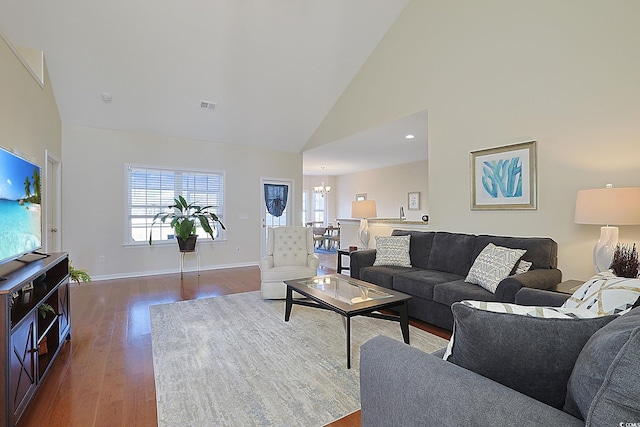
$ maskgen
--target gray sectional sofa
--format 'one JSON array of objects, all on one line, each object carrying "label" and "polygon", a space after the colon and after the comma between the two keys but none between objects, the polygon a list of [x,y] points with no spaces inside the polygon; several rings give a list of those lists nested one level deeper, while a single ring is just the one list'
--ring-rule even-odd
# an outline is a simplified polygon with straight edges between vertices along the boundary
[{"label": "gray sectional sofa", "polygon": [[[356,278],[414,296],[409,302],[409,316],[449,330],[453,328],[452,304],[464,300],[496,301],[514,303],[517,292],[524,287],[530,288],[547,289],[561,282],[562,278],[561,272],[557,267],[557,244],[552,238],[538,237],[512,237],[488,235],[479,235],[445,232],[433,232],[394,230],[392,236],[410,235],[410,249],[411,267],[385,266],[373,266],[376,256],[376,249],[355,251],[350,254],[350,276]],[[522,259],[533,263],[530,270],[522,274],[510,276],[500,282],[494,294],[479,286],[464,281],[476,258],[489,242],[499,246],[515,249],[526,249]]]},{"label": "gray sectional sofa", "polygon": [[[521,316],[514,322],[497,319],[486,327],[503,329],[513,326],[512,336],[521,337],[526,345],[514,345],[510,340],[493,340],[491,352],[501,357],[505,354],[515,363],[501,363],[499,369],[491,371],[508,380],[511,373],[521,378],[513,388],[502,382],[442,359],[443,350],[430,355],[389,337],[379,336],[368,341],[361,347],[360,366],[360,391],[363,427],[420,426],[588,426],[592,427],[640,425],[640,307],[620,316],[606,316],[605,325],[581,338],[569,331],[586,330],[581,323],[590,324],[599,319],[534,319]],[[538,290],[527,290],[518,296],[532,303],[562,299],[562,295],[549,292],[546,296]],[[554,405],[531,396],[536,392],[543,397],[554,394],[560,396],[560,403]],[[490,364],[493,356],[482,353],[476,360]],[[525,358],[536,359],[536,370],[528,363],[517,363]],[[548,369],[560,370],[549,382]],[[508,317],[514,315],[501,313],[496,316]],[[567,340],[558,346],[558,339]],[[529,392],[519,389],[524,385]],[[454,305],[455,312],[461,304]]]}]

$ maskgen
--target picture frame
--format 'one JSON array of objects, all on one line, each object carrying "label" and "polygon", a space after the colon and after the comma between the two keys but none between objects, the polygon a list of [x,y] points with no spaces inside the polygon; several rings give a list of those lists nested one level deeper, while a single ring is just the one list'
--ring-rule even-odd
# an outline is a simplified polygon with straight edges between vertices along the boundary
[{"label": "picture frame", "polygon": [[358,201],[362,201],[367,200],[367,193],[357,193],[355,196],[355,200]]},{"label": "picture frame", "polygon": [[408,210],[419,210],[420,208],[420,192],[409,192],[408,195]]},{"label": "picture frame", "polygon": [[529,141],[520,143],[475,151],[470,152],[471,202],[471,210],[533,210],[537,209],[536,141]]}]

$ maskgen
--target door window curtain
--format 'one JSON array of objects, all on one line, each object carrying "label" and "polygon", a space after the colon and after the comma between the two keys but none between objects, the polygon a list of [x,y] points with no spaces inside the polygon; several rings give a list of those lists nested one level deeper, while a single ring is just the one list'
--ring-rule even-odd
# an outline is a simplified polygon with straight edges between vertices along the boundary
[{"label": "door window curtain", "polygon": [[278,217],[282,216],[287,204],[288,194],[288,185],[264,184],[264,191],[266,208],[271,216]]}]

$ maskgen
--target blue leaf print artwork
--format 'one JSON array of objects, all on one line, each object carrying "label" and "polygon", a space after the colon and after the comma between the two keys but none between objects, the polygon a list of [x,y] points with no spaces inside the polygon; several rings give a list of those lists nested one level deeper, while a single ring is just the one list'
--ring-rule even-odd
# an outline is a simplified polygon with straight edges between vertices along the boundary
[{"label": "blue leaf print artwork", "polygon": [[506,159],[487,161],[483,162],[482,184],[487,193],[493,198],[503,197],[505,198],[522,197],[522,166],[520,157],[514,157],[510,159]]}]

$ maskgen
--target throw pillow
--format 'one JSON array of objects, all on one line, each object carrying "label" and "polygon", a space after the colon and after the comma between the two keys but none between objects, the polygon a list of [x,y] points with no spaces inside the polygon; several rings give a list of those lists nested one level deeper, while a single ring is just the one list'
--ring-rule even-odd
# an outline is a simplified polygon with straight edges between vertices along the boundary
[{"label": "throw pillow", "polygon": [[524,260],[520,260],[517,265],[516,267],[515,274],[517,275],[522,274],[530,270],[532,263]]},{"label": "throw pillow", "polygon": [[501,303],[464,301],[452,305],[454,320],[454,329],[450,345],[445,354],[445,359],[558,409],[563,407],[567,390],[567,383],[578,355],[592,334],[617,316],[600,316],[587,310],[566,310],[558,308],[522,306]]},{"label": "throw pillow", "polygon": [[410,247],[410,235],[404,236],[375,236],[376,246],[376,256],[373,266],[390,266],[411,267],[411,263],[409,251]]},{"label": "throw pillow", "polygon": [[526,250],[508,248],[496,246],[490,242],[480,253],[475,260],[464,282],[480,285],[491,293],[495,293],[498,285],[504,278],[508,277],[516,264],[526,251]]},{"label": "throw pillow", "polygon": [[[563,410],[585,421],[596,399],[600,405],[606,405],[607,396],[612,392],[618,394],[610,401],[621,403],[629,409],[635,407],[635,411],[640,411],[637,396],[640,396],[640,383],[637,376],[637,362],[628,367],[633,369],[622,376],[628,379],[623,381],[617,380],[615,384],[610,380],[613,374],[613,365],[627,353],[631,351],[628,342],[632,340],[632,334],[640,334],[640,309],[635,309],[622,316],[620,316],[593,334],[579,354],[567,385],[567,395]],[[626,418],[621,416],[620,419],[640,419],[636,417]],[[637,359],[638,352],[629,355]],[[636,404],[630,404],[629,400],[634,400]],[[622,369],[622,365],[618,364],[618,369]],[[615,410],[620,413],[621,408]]]},{"label": "throw pillow", "polygon": [[640,279],[632,279],[616,276],[609,270],[597,274],[577,289],[574,293],[562,306],[568,308],[585,308],[596,312],[601,315],[608,314],[623,314],[631,309],[640,296]]}]

